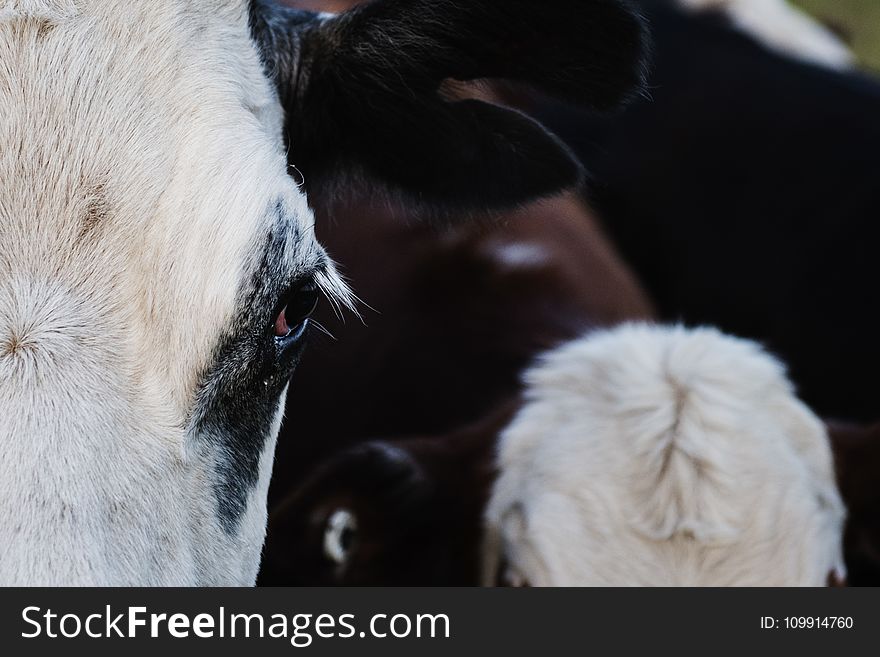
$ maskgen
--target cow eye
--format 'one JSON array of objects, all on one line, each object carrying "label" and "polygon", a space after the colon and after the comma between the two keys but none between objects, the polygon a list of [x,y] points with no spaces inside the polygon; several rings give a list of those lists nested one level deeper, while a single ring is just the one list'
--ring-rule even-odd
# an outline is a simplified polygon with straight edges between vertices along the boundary
[{"label": "cow eye", "polygon": [[326,557],[336,564],[342,566],[348,563],[354,544],[357,532],[357,523],[353,514],[347,510],[341,509],[334,512],[328,519],[325,527],[324,538],[324,552]]},{"label": "cow eye", "polygon": [[274,336],[280,340],[288,340],[300,337],[304,332],[310,317],[318,304],[319,292],[317,285],[313,279],[309,281],[292,286],[282,300],[279,312],[274,323]]}]

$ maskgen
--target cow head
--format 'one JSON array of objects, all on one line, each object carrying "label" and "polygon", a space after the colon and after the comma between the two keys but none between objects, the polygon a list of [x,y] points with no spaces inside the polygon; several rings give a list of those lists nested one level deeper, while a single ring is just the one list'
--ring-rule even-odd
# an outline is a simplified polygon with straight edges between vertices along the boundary
[{"label": "cow head", "polygon": [[308,332],[308,315],[320,293],[344,305],[350,296],[313,234],[313,217],[303,190],[288,172],[287,151],[317,194],[358,182],[416,201],[436,216],[453,207],[482,211],[545,194],[576,182],[580,169],[558,141],[521,114],[473,101],[449,102],[437,92],[445,79],[507,76],[569,98],[607,108],[628,95],[640,77],[641,23],[616,1],[555,1],[547,16],[527,16],[529,3],[380,1],[335,18],[284,9],[261,0],[123,2],[119,0],[7,0],[0,3],[0,498],[0,584],[248,584],[254,581],[265,531],[268,477],[287,384]]},{"label": "cow head", "polygon": [[817,586],[846,579],[841,542],[846,511],[835,483],[830,444],[823,424],[796,397],[780,363],[753,343],[723,335],[714,330],[627,325],[576,340],[548,354],[526,376],[526,404],[500,436],[498,455],[499,474],[486,510],[487,528],[484,581],[537,586]]},{"label": "cow head", "polygon": [[456,431],[430,437],[363,443],[338,452],[324,461],[272,511],[260,583],[274,585],[474,585],[480,582],[480,547],[483,531],[483,512],[494,475],[492,458],[498,435],[519,405],[512,399],[479,421]]},{"label": "cow head", "polygon": [[272,537],[281,534],[292,539],[281,544],[267,543],[260,583],[292,585],[324,585],[405,584],[414,571],[423,576],[424,563],[423,552],[428,551],[436,558],[431,567],[442,568],[446,560],[443,550],[432,550],[432,540],[439,514],[447,510],[437,504],[436,483],[406,449],[387,443],[371,443],[344,451],[319,466],[308,480],[273,513],[270,519]]}]

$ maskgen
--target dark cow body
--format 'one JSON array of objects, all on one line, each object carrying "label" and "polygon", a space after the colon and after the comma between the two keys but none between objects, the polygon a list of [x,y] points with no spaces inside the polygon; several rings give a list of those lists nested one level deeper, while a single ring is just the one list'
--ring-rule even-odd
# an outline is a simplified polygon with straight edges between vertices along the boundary
[{"label": "dark cow body", "polygon": [[[380,206],[356,206],[331,218],[319,216],[317,232],[367,305],[362,323],[351,317],[341,324],[329,308],[320,308],[317,318],[338,340],[317,336],[303,358],[288,395],[287,418],[297,418],[283,430],[277,457],[278,486],[288,486],[323,457],[344,446],[367,439],[440,434],[466,427],[519,391],[519,374],[537,354],[594,328],[651,317],[652,308],[627,270],[619,261],[582,203],[574,198],[561,198],[532,205],[490,226],[465,226],[440,231],[415,222],[405,223]],[[503,265],[497,255],[509,246],[527,248],[523,256],[543,254],[543,263],[524,262],[522,267]]]},{"label": "dark cow body", "polygon": [[715,325],[736,335],[761,340],[788,363],[801,396],[820,414],[872,422],[879,412],[880,316],[873,308],[874,254],[880,231],[875,215],[880,207],[880,84],[863,75],[838,73],[774,55],[715,16],[686,15],[657,0],[642,0],[655,37],[655,65],[649,77],[650,100],[639,100],[615,117],[595,117],[558,104],[538,103],[530,108],[568,143],[590,168],[589,198],[624,258],[635,268],[664,319]]},{"label": "dark cow body", "polygon": [[[338,342],[324,340],[307,350],[290,391],[270,495],[271,518],[261,579],[262,584],[325,583],[476,584],[480,520],[490,478],[492,445],[515,408],[520,390],[520,375],[539,353],[596,328],[652,317],[652,308],[579,199],[568,197],[535,204],[486,227],[467,226],[438,232],[417,223],[406,225],[380,208],[358,208],[319,223],[321,236],[365,300],[376,309],[365,311],[365,325],[350,320],[341,327],[327,308],[319,318],[337,334]],[[340,506],[377,515],[361,533],[384,548],[364,548],[377,557],[365,567],[351,569],[352,580],[337,572],[325,560],[315,538],[329,511]],[[399,450],[390,468],[383,457],[389,445]],[[373,439],[383,439],[383,446],[363,447]],[[409,474],[401,487],[400,469]]]},{"label": "dark cow body", "polygon": [[851,584],[863,586],[880,586],[880,476],[880,425],[864,427],[831,422],[830,429],[837,470],[838,484],[847,507],[849,516],[845,536],[845,554],[848,570],[848,580]]}]

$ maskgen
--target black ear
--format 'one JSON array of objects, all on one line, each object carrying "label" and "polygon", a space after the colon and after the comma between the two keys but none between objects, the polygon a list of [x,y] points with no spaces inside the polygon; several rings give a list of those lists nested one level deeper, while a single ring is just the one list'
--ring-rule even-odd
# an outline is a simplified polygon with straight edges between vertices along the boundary
[{"label": "black ear", "polygon": [[613,109],[641,89],[644,81],[645,28],[642,19],[622,0],[376,0],[330,19],[297,11],[267,8],[268,0],[255,0],[260,17],[254,25],[276,76],[288,116],[291,162],[303,173],[309,192],[331,193],[354,182],[379,184],[436,215],[466,214],[507,208],[578,185],[582,168],[567,148],[535,121],[515,111],[476,100],[450,100],[439,92],[446,80],[507,79],[597,110]]},{"label": "black ear", "polygon": [[403,449],[385,442],[377,441],[353,447],[339,455],[330,462],[337,486],[341,481],[360,500],[370,500],[385,517],[408,514],[412,509],[418,509],[431,494],[433,485],[411,454]]},{"label": "black ear", "polygon": [[300,511],[307,510],[327,500],[346,500],[347,507],[359,514],[366,505],[382,511],[385,517],[419,506],[433,491],[433,484],[411,453],[404,449],[386,442],[377,441],[355,445],[335,454],[315,468],[308,478],[288,500],[287,505]]}]

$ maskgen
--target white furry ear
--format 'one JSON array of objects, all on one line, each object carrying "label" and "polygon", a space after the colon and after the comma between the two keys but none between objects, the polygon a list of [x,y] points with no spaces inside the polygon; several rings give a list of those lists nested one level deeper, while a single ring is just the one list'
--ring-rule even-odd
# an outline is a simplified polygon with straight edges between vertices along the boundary
[{"label": "white furry ear", "polygon": [[0,0],[0,20],[7,20],[19,18],[46,20],[56,22],[73,17],[79,12],[79,0]]},{"label": "white furry ear", "polygon": [[[527,386],[524,407],[502,435],[499,451],[499,474],[487,510],[487,553],[496,550],[504,554],[486,556],[486,564],[505,560],[534,585],[824,585],[829,572],[843,573],[842,532],[845,511],[835,484],[830,447],[823,424],[797,399],[781,364],[754,343],[725,336],[711,329],[692,330],[634,325],[590,335],[548,354],[524,377]],[[521,512],[524,532],[506,522],[514,508]]]}]

